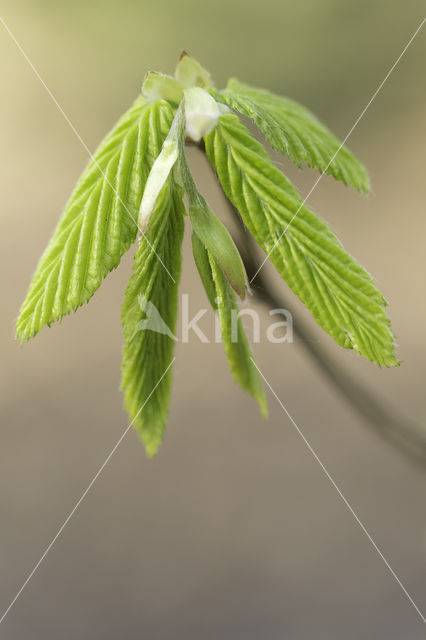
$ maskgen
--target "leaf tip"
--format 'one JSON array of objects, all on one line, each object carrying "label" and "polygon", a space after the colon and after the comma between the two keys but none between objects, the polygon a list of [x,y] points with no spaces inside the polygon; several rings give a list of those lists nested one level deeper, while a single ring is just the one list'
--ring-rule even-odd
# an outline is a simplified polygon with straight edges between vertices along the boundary
[{"label": "leaf tip", "polygon": [[156,442],[158,443],[144,441],[143,437],[142,439],[144,442],[145,449],[148,459],[152,459],[157,455],[160,443],[161,442]]},{"label": "leaf tip", "polygon": [[357,186],[357,190],[361,193],[366,195],[370,193],[371,191],[371,183],[370,178],[365,167],[362,166],[363,171],[362,172],[362,176],[358,185]]},{"label": "leaf tip", "polygon": [[261,415],[264,420],[268,420],[269,418],[269,411],[267,401],[265,396],[262,391],[262,393],[257,395],[256,399],[259,406],[260,411]]},{"label": "leaf tip", "polygon": [[28,322],[26,318],[22,317],[22,313],[21,312],[16,321],[15,326],[15,330],[14,339],[19,342],[22,347],[26,343],[38,333],[39,329],[32,326]]},{"label": "leaf tip", "polygon": [[16,328],[15,327],[15,332],[14,337],[15,341],[17,341],[21,347],[27,342],[28,342],[29,338],[20,329]]}]

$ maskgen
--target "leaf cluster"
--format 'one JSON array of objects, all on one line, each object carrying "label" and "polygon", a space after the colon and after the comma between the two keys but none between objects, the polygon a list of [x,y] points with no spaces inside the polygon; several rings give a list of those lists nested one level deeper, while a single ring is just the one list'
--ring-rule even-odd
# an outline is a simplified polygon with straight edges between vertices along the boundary
[{"label": "leaf cluster", "polygon": [[[228,199],[238,211],[246,227],[296,295],[302,300],[320,326],[342,347],[353,350],[381,366],[398,365],[385,300],[369,274],[344,248],[326,224],[308,208],[295,188],[274,164],[262,145],[250,133],[238,116],[249,117],[275,149],[301,166],[305,164],[365,193],[370,189],[365,168],[310,111],[295,102],[231,79],[223,91],[215,89],[209,73],[196,61],[184,53],[173,77],[151,72],[145,78],[141,94],[99,146],[77,184],[37,268],[16,324],[17,337],[24,343],[41,329],[87,302],[139,235],[132,274],[125,293],[122,312],[124,338],[122,385],[126,407],[151,456],[155,453],[163,437],[169,406],[183,234],[186,215],[191,225],[194,260],[210,303],[219,316],[226,355],[234,378],[258,403],[264,416],[268,412],[261,382],[240,318],[234,332],[231,317],[238,312],[238,297],[244,299],[249,287],[242,259],[229,232],[199,192],[192,177],[185,157],[185,142],[204,143],[206,154]],[[152,308],[166,330],[148,325]]]}]

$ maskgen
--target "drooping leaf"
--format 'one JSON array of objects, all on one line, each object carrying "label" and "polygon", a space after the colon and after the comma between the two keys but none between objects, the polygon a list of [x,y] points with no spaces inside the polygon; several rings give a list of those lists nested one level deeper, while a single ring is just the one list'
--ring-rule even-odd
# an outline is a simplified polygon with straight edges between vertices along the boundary
[{"label": "drooping leaf", "polygon": [[192,233],[192,241],[194,258],[209,300],[215,310],[219,315],[222,332],[222,338],[229,366],[234,378],[257,402],[263,416],[267,417],[267,406],[259,373],[253,361],[251,351],[242,324],[235,294],[229,285],[221,269],[211,253],[207,251],[195,232]]},{"label": "drooping leaf", "polygon": [[209,301],[213,309],[217,310],[216,296],[217,294],[215,285],[213,281],[209,257],[209,255],[204,245],[193,230],[191,237],[192,239],[192,248],[194,260],[202,282]]},{"label": "drooping leaf", "polygon": [[186,161],[183,149],[181,149],[179,161],[179,179],[188,199],[188,210],[192,226],[198,237],[219,264],[233,289],[244,300],[248,281],[244,265],[238,250],[228,230],[210,208],[205,200],[198,190],[193,179]]},{"label": "drooping leaf", "polygon": [[227,229],[218,218],[211,210],[204,200],[199,203],[195,203],[189,207],[189,213],[192,226],[197,235],[218,263],[223,271],[233,289],[237,292],[241,299],[245,298],[248,281],[244,265],[238,250]]},{"label": "drooping leaf", "polygon": [[214,93],[215,97],[233,109],[250,118],[264,134],[274,149],[289,156],[298,166],[306,164],[364,192],[369,192],[369,181],[365,168],[346,147],[341,145],[337,139],[308,109],[298,103],[265,90],[252,87],[235,79],[230,79],[224,91]]},{"label": "drooping leaf", "polygon": [[307,208],[292,185],[274,165],[266,152],[234,115],[223,115],[218,125],[205,139],[207,155],[217,174],[227,196],[239,211],[245,224],[291,288],[307,306],[319,324],[343,347],[353,349],[370,360],[384,366],[397,365],[390,322],[385,310],[387,303],[370,276],[345,250],[326,224]]},{"label": "drooping leaf", "polygon": [[125,341],[123,354],[121,387],[125,396],[125,406],[145,445],[148,455],[154,455],[162,440],[168,413],[171,388],[171,369],[166,369],[172,361],[175,340],[174,335],[177,311],[177,296],[181,265],[181,248],[184,224],[184,209],[179,188],[170,177],[161,192],[135,256],[133,273],[126,290],[122,311],[122,322]]},{"label": "drooping leaf", "polygon": [[160,150],[173,118],[173,110],[165,100],[149,104],[140,96],[101,144],[76,186],[54,233],[39,263],[17,322],[17,336],[22,342],[34,336],[43,326],[61,318],[89,300],[107,274],[119,264],[121,257],[136,238],[138,212],[145,183],[151,167]]}]

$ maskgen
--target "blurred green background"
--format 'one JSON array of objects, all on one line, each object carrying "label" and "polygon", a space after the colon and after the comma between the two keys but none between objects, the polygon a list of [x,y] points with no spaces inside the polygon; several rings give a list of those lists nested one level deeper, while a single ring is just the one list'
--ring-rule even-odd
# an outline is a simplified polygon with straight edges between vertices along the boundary
[{"label": "blurred green background", "polygon": [[[129,433],[0,628],[1,638],[174,638],[315,639],[424,638],[425,626],[271,394],[269,422],[263,422],[251,402],[232,381],[220,345],[199,343],[195,336],[189,344],[178,344],[171,417],[164,444],[155,460],[148,461],[135,433]],[[133,249],[87,306],[21,349],[13,340],[13,325],[33,270],[77,178],[87,162],[87,154],[4,28],[0,27],[2,230],[0,246],[2,292],[1,341],[2,346],[0,480],[0,608],[5,609],[126,427],[127,421],[118,387],[121,350],[120,307],[131,266]],[[183,48],[209,69],[220,87],[231,74],[306,103],[342,139],[423,19],[424,3],[262,0],[119,2],[3,1],[1,15],[91,150],[135,97],[148,68],[171,73]],[[403,366],[384,372],[335,346],[280,283],[276,284],[313,328],[313,335],[336,360],[397,409],[425,426],[424,240],[426,231],[424,139],[426,30],[424,26],[347,142],[369,169],[373,192],[365,198],[325,177],[308,200],[312,208],[329,222],[349,250],[373,273],[388,299]],[[296,341],[294,345],[254,345],[259,365],[420,608],[426,611],[426,528],[425,473],[374,432],[329,385]],[[194,267],[187,237],[181,291],[189,294],[193,312],[207,303]],[[226,216],[222,197],[199,154],[189,154],[199,184],[219,215]],[[313,170],[301,172],[274,156],[305,196],[317,178]]]}]

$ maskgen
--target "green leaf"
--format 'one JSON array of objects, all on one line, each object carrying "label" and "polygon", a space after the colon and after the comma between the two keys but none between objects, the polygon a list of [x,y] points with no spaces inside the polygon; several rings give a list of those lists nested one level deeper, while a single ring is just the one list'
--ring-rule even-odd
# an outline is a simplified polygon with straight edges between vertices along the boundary
[{"label": "green leaf", "polygon": [[263,416],[267,417],[267,406],[259,373],[255,365],[249,345],[242,324],[241,319],[238,315],[239,310],[235,294],[229,285],[221,269],[211,253],[207,251],[197,234],[193,232],[192,239],[194,258],[209,300],[213,308],[218,312],[221,324],[222,334],[222,339],[230,368],[235,380],[257,401]]},{"label": "green leaf", "polygon": [[293,186],[274,165],[262,146],[249,133],[235,115],[223,115],[216,129],[205,138],[206,150],[209,159],[216,171],[227,196],[239,211],[245,224],[291,288],[307,306],[319,324],[343,347],[354,350],[379,365],[388,366],[397,365],[390,322],[385,310],[386,302],[370,276],[345,250],[327,226],[305,206]]},{"label": "green leaf", "polygon": [[143,97],[139,97],[97,149],[93,159],[83,173],[71,196],[60,221],[39,263],[17,322],[17,336],[22,342],[31,338],[45,325],[61,318],[89,300],[109,272],[118,265],[122,256],[136,237],[138,212],[145,183],[151,167],[160,150],[173,118],[173,110],[167,102],[163,101],[148,104]]},{"label": "green leaf", "polygon": [[196,87],[207,88],[213,86],[213,82],[210,73],[194,58],[184,51],[181,54],[181,55],[175,71],[175,77],[178,83],[184,88]]},{"label": "green leaf", "polygon": [[179,83],[172,77],[164,74],[153,71],[151,71],[146,74],[142,87],[142,95],[148,100],[152,102],[161,99],[167,100],[176,106],[179,104],[183,97],[183,90]]},{"label": "green leaf", "polygon": [[191,237],[192,239],[192,248],[194,260],[202,282],[209,301],[213,309],[217,310],[216,297],[217,294],[215,285],[213,281],[208,251],[206,249],[203,243],[193,230]]},{"label": "green leaf", "polygon": [[203,200],[203,202],[194,204],[189,206],[189,213],[192,226],[197,235],[218,263],[223,271],[233,289],[237,292],[241,299],[245,299],[246,289],[248,285],[247,277],[244,265],[238,250],[227,229]]},{"label": "green leaf", "polygon": [[140,232],[143,233],[156,203],[158,197],[178,158],[180,150],[183,146],[184,142],[184,126],[183,103],[182,100],[175,114],[168,133],[164,141],[160,152],[154,162],[152,166],[146,182],[138,217],[138,224]]},{"label": "green leaf", "polygon": [[252,119],[269,141],[272,147],[283,154],[287,154],[299,166],[305,163],[310,167],[316,168],[322,173],[326,173],[346,184],[350,184],[360,191],[368,192],[370,188],[367,174],[365,168],[346,147],[342,146],[336,138],[309,110],[298,103],[265,90],[252,87],[230,78],[225,91],[212,93],[216,98],[240,113]]},{"label": "green leaf", "polygon": [[182,148],[179,160],[179,179],[188,198],[188,210],[192,226],[198,237],[219,264],[233,289],[237,292],[241,299],[245,298],[246,290],[248,283],[244,265],[238,250],[229,232],[220,220],[212,211],[203,197],[199,192],[192,177]]},{"label": "green leaf", "polygon": [[[184,209],[180,191],[170,177],[161,192],[135,256],[134,267],[125,295],[122,311],[122,322],[125,341],[123,354],[121,387],[124,392],[126,408],[145,445],[148,455],[153,456],[162,440],[168,414],[171,386],[171,369],[166,370],[172,361],[175,340],[173,336],[175,330],[177,310],[177,296],[181,267],[181,248],[184,225]],[[165,265],[172,277],[168,275],[161,262]]]}]

